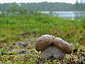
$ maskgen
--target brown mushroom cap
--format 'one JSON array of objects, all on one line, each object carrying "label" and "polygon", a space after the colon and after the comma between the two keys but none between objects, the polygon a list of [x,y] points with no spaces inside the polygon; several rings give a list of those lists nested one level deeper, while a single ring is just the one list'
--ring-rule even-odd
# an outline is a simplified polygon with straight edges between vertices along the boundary
[{"label": "brown mushroom cap", "polygon": [[57,48],[58,48],[63,51],[63,52],[68,54],[72,53],[72,47],[70,43],[69,45],[69,43],[65,41],[60,38],[57,38],[51,35],[44,35],[39,38],[38,39],[36,42],[35,47],[36,50],[38,51],[42,51],[46,49],[46,48],[52,44]]},{"label": "brown mushroom cap", "polygon": [[51,45],[55,38],[54,36],[50,35],[44,35],[39,38],[38,39],[36,42],[35,47],[35,48],[37,51],[41,51],[45,49],[50,45]]},{"label": "brown mushroom cap", "polygon": [[60,49],[64,52],[68,54],[72,53],[72,45],[65,41],[60,38],[56,38],[54,43],[52,44],[55,46]]}]

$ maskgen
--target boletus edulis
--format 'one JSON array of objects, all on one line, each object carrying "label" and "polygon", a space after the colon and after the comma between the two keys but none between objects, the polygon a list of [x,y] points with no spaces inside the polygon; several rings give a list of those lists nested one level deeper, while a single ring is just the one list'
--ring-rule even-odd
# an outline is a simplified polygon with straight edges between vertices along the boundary
[{"label": "boletus edulis", "polygon": [[44,35],[40,37],[39,37],[36,42],[35,47],[35,48],[37,51],[41,51],[41,58],[44,59],[56,59],[60,60],[64,58],[66,54],[71,54],[72,52],[72,45],[60,38],[52,36],[53,35]]}]

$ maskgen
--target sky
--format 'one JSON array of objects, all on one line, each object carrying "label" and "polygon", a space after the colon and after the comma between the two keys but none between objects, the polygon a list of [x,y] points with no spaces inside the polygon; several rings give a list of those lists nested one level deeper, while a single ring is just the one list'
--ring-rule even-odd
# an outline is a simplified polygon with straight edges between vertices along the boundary
[{"label": "sky", "polygon": [[75,0],[0,0],[0,3],[10,3],[13,2],[20,3],[24,2],[22,3],[33,2],[45,2],[43,1],[52,2],[61,2],[72,3],[73,4],[77,1]]}]

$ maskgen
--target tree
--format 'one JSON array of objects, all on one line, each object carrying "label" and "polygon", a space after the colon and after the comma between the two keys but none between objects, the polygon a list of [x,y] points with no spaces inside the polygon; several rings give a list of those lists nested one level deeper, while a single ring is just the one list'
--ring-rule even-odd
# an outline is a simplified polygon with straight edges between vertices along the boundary
[{"label": "tree", "polygon": [[24,9],[16,3],[13,3],[9,9],[6,11],[12,14],[26,14],[28,12],[26,11],[28,10]]}]

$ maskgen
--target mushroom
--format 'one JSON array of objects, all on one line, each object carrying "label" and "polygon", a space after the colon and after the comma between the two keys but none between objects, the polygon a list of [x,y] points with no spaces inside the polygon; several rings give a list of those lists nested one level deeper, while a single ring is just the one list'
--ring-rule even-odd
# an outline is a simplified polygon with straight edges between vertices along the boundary
[{"label": "mushroom", "polygon": [[40,37],[39,37],[36,42],[35,47],[35,48],[37,51],[41,51],[41,58],[44,59],[59,59],[60,60],[64,58],[66,54],[71,54],[72,52],[72,45],[65,41],[60,38],[57,37],[57,38],[51,35],[44,35]]}]

